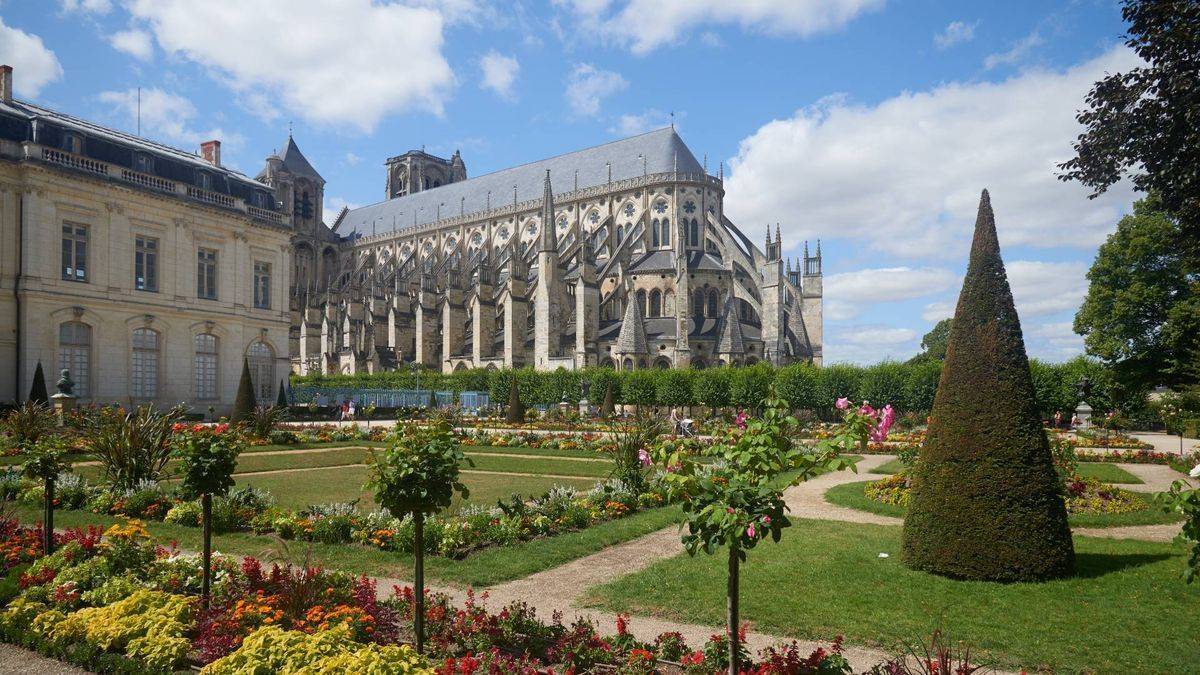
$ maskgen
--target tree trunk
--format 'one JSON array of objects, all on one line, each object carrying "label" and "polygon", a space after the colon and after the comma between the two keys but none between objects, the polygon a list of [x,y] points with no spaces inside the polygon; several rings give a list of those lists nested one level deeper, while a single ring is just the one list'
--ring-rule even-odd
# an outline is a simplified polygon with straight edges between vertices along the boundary
[{"label": "tree trunk", "polygon": [[738,675],[739,669],[739,639],[738,634],[739,612],[739,570],[738,549],[735,543],[729,547],[727,602],[727,618],[729,675]]},{"label": "tree trunk", "polygon": [[44,526],[43,539],[43,544],[44,554],[48,556],[53,553],[54,547],[54,526],[53,521],[55,482],[54,478],[46,478],[44,486],[44,507],[43,522]]},{"label": "tree trunk", "polygon": [[424,587],[423,564],[423,523],[424,515],[419,512],[414,514],[414,560],[415,564],[414,585],[414,597],[415,601],[414,616],[414,626],[416,649],[419,654],[423,653],[424,641]]},{"label": "tree trunk", "polygon": [[202,514],[202,590],[201,597],[202,607],[207,610],[210,603],[211,573],[211,537],[212,515],[212,495],[206,493],[201,496]]}]

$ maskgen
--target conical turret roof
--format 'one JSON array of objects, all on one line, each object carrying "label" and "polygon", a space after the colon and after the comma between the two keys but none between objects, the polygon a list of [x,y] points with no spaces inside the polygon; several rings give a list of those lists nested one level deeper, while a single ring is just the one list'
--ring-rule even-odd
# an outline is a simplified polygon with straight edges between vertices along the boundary
[{"label": "conical turret roof", "polygon": [[296,144],[293,137],[289,135],[285,149],[280,155],[280,157],[286,170],[296,176],[302,176],[315,179],[323,184],[324,180],[302,153]]},{"label": "conical turret roof", "polygon": [[615,351],[624,354],[643,354],[647,352],[648,346],[644,324],[639,304],[631,293],[629,297]]},{"label": "conical turret roof", "polygon": [[744,340],[739,320],[734,309],[734,298],[729,298],[726,303],[721,321],[722,323],[716,350],[718,353],[739,354],[744,354]]}]

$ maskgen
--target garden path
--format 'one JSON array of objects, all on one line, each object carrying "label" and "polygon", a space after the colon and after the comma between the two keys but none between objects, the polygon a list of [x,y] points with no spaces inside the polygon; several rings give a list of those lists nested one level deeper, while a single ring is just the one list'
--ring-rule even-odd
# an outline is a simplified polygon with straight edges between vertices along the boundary
[{"label": "garden path", "polygon": [[[1129,434],[1139,440],[1153,445],[1155,451],[1174,454],[1180,454],[1180,437],[1159,432],[1139,432]],[[1181,443],[1185,452],[1195,452],[1200,451],[1200,439],[1185,439]]]},{"label": "garden path", "polygon": [[1140,484],[1121,484],[1122,488],[1132,491],[1141,492],[1161,492],[1167,490],[1175,480],[1183,480],[1189,484],[1196,485],[1197,481],[1193,480],[1165,465],[1149,464],[1118,463],[1117,466],[1131,473],[1144,482]]},{"label": "garden path", "polygon": [[0,643],[0,675],[86,675],[86,671],[60,661],[43,656],[35,652],[8,643]]}]

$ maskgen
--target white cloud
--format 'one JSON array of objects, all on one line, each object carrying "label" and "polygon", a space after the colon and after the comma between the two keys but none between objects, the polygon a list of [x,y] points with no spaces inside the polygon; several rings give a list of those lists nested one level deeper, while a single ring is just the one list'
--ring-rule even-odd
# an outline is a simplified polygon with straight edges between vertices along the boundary
[{"label": "white cloud", "polygon": [[1027,349],[1032,356],[1053,361],[1061,361],[1074,357],[1084,351],[1083,337],[1074,332],[1072,322],[1068,321],[1041,324],[1026,333]]},{"label": "white cloud", "polygon": [[925,305],[921,315],[922,319],[931,323],[937,323],[943,319],[953,317],[955,310],[955,306],[953,302],[947,301],[936,301]]},{"label": "white cloud", "polygon": [[[201,142],[209,140],[220,140],[226,150],[239,145],[244,141],[244,137],[236,132],[227,132],[220,128],[198,129],[191,125],[198,114],[194,105],[185,97],[156,88],[143,88],[140,95],[140,116],[142,136],[175,145],[187,150],[196,151]],[[97,96],[98,100],[111,106],[114,112],[122,118],[127,128],[134,129],[139,115],[139,101],[137,88],[121,91],[104,91]]]},{"label": "white cloud", "polygon": [[98,14],[107,14],[112,8],[112,4],[111,0],[60,0],[60,5],[63,11],[69,13],[80,12]]},{"label": "white cloud", "polygon": [[491,50],[480,59],[480,66],[482,73],[481,87],[493,91],[502,98],[509,100],[515,99],[512,88],[518,75],[520,67],[518,60],[514,57],[501,54],[495,50]]},{"label": "white cloud", "polygon": [[369,133],[384,115],[413,110],[441,113],[456,79],[443,54],[444,2],[436,5],[439,9],[377,3],[366,0],[262,0],[251,4],[237,0],[130,0],[128,7],[136,19],[144,22],[163,51],[201,64],[263,114],[273,114],[278,106],[313,122],[352,126]]},{"label": "white cloud", "polygon": [[1035,31],[1013,44],[1011,48],[1004,52],[991,54],[985,58],[984,67],[989,70],[1002,65],[1014,65],[1024,60],[1031,51],[1045,42],[1039,32]]},{"label": "white cloud", "polygon": [[109,41],[113,48],[144,61],[149,60],[153,53],[153,46],[150,34],[142,30],[132,29],[114,33],[109,37]]},{"label": "white cloud", "polygon": [[22,97],[36,97],[46,85],[61,78],[63,74],[63,69],[54,52],[46,48],[40,37],[6,25],[0,17],[0,63],[13,66],[14,88]]},{"label": "white cloud", "polygon": [[1065,71],[1039,70],[1025,72],[1000,82],[946,83],[926,92],[905,92],[872,106],[853,104],[836,95],[797,111],[793,117],[767,123],[741,142],[726,182],[726,211],[735,222],[771,222],[782,213],[793,214],[783,238],[795,240],[837,236],[864,242],[869,248],[900,256],[958,258],[965,253],[975,217],[981,188],[990,187],[1002,243],[1092,248],[1101,242],[1134,198],[1129,184],[1120,183],[1096,200],[1087,200],[1088,189],[1056,179],[1056,165],[1074,155],[1070,143],[1081,130],[1073,115],[1093,83],[1107,72],[1125,70],[1139,63],[1130,51],[1121,46]]},{"label": "white cloud", "polygon": [[1018,313],[1023,318],[1076,310],[1086,294],[1088,264],[1083,262],[1047,262],[1018,260],[1006,262],[1006,268]]},{"label": "white cloud", "polygon": [[627,87],[628,83],[619,73],[599,69],[590,64],[582,63],[576,65],[568,78],[565,94],[568,105],[575,114],[581,116],[597,116],[603,99]]},{"label": "white cloud", "polygon": [[912,329],[875,324],[848,327],[831,335],[824,349],[826,363],[846,362],[867,363],[877,363],[881,360],[907,358],[918,351],[918,334]]},{"label": "white cloud", "polygon": [[769,35],[792,35],[804,37],[841,28],[862,13],[883,7],[884,0],[741,0],[737,2],[726,0],[632,0],[614,2],[607,0],[563,0],[562,4],[570,4],[582,26],[580,30],[629,47],[635,54],[646,54],[659,47],[680,41],[693,29],[703,26],[736,25],[744,29]]},{"label": "white cloud", "polygon": [[362,161],[362,158],[356,154],[352,152],[345,152],[344,159],[345,163],[351,166],[354,166],[358,164]]},{"label": "white cloud", "polygon": [[[354,209],[358,208],[360,204],[348,201],[340,197],[326,195],[323,206],[323,219],[326,225],[332,226],[343,208]],[[350,233],[347,232],[338,232],[344,236]],[[369,235],[370,231],[363,233]]]},{"label": "white cloud", "polygon": [[950,270],[939,268],[912,268],[903,267],[866,269],[850,272],[834,274],[826,278],[824,296],[826,317],[832,320],[844,320],[856,318],[865,309],[878,303],[902,301],[943,292],[954,284],[956,277]]},{"label": "white cloud", "polygon": [[650,109],[640,114],[624,114],[619,117],[614,125],[609,129],[610,133],[620,136],[632,136],[648,131],[665,127],[673,123],[670,114],[654,109]]},{"label": "white cloud", "polygon": [[953,21],[942,31],[934,36],[934,44],[939,49],[946,49],[956,45],[971,41],[974,38],[975,30],[979,22],[968,23],[961,21]]},{"label": "white cloud", "polygon": [[854,327],[843,332],[842,339],[849,343],[859,345],[897,345],[914,340],[917,336],[913,329],[883,326],[869,326]]}]

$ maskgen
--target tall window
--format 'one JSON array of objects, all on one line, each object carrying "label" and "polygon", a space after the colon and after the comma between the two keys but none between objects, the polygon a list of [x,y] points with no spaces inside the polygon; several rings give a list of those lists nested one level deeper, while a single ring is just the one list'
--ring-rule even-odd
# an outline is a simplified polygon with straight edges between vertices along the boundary
[{"label": "tall window", "polygon": [[652,240],[651,245],[654,247],[658,247],[660,243],[659,223],[658,219],[653,219],[651,226],[651,238]]},{"label": "tall window", "polygon": [[660,317],[662,314],[662,294],[656,289],[649,294],[649,317]]},{"label": "tall window", "polygon": [[645,317],[647,312],[647,293],[643,290],[639,290],[636,295],[636,301],[638,304],[638,308],[640,316]]},{"label": "tall window", "polygon": [[718,317],[718,294],[716,290],[711,290],[708,296],[708,316],[713,317]]},{"label": "tall window", "polygon": [[75,383],[74,393],[81,398],[86,398],[90,396],[90,356],[92,332],[89,325],[75,321],[61,324],[59,330],[59,346],[58,359],[60,369],[68,369],[71,378]]},{"label": "tall window", "polygon": [[157,391],[159,364],[159,336],[156,331],[146,328],[141,328],[133,330],[132,343],[131,374],[131,393],[134,399],[152,399],[157,397]]},{"label": "tall window", "polygon": [[693,316],[697,318],[703,318],[704,316],[705,295],[703,290],[697,290],[693,296]]},{"label": "tall window", "polygon": [[270,309],[271,264],[265,262],[255,261],[253,271],[254,275],[253,288],[253,299],[254,307],[260,309]]},{"label": "tall window", "polygon": [[197,297],[204,299],[217,299],[217,251],[212,249],[200,248],[198,252],[197,281]]},{"label": "tall window", "polygon": [[84,225],[64,223],[62,227],[62,278],[66,280],[79,281],[87,281],[88,253],[88,228]]},{"label": "tall window", "polygon": [[217,382],[218,356],[218,344],[216,336],[209,334],[197,334],[194,340],[195,354],[194,369],[195,391],[196,398],[200,400],[210,400],[218,398]]},{"label": "tall window", "polygon": [[274,402],[274,356],[272,348],[260,339],[251,344],[247,351],[247,361],[257,398],[260,403],[269,404]]},{"label": "tall window", "polygon": [[663,218],[661,225],[661,241],[663,246],[671,246],[670,218]]},{"label": "tall window", "polygon": [[138,290],[154,292],[158,291],[157,282],[157,272],[158,240],[153,238],[138,236],[135,239],[135,288]]},{"label": "tall window", "polygon": [[690,241],[690,245],[695,246],[699,246],[699,225],[697,220],[692,218],[689,225],[690,236],[689,234]]}]

